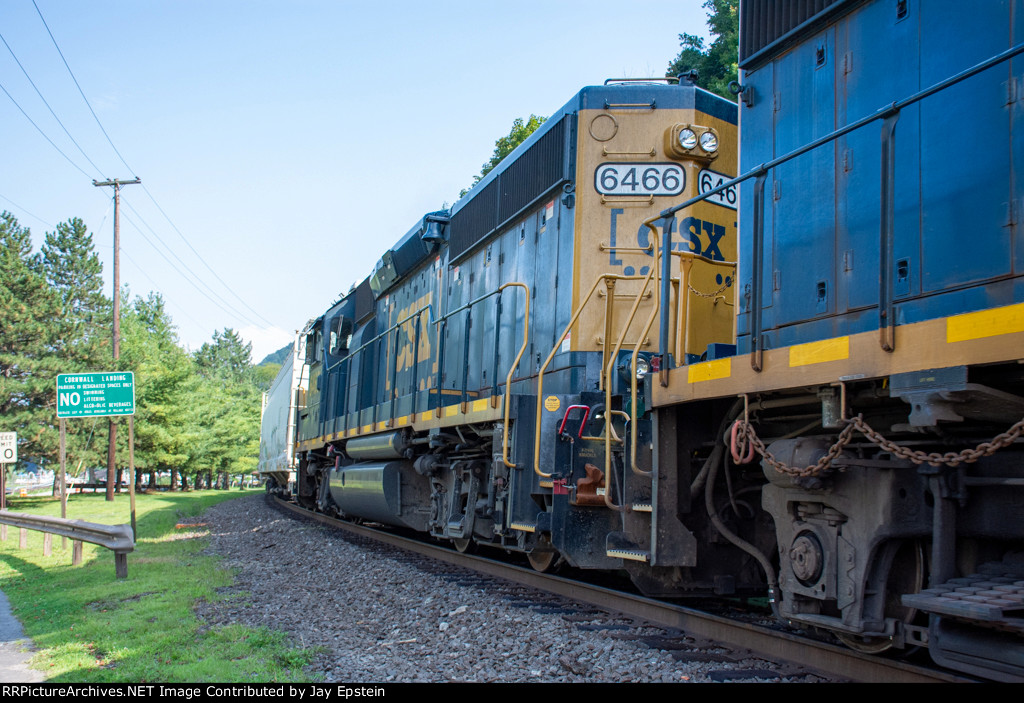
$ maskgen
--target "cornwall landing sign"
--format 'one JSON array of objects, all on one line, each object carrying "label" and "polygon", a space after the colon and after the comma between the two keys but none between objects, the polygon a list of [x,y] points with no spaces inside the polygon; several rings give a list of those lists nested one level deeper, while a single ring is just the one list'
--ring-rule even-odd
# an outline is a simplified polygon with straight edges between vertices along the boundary
[{"label": "cornwall landing sign", "polygon": [[134,377],[132,372],[100,372],[96,373],[58,374],[56,383],[57,399],[57,418],[135,415]]}]

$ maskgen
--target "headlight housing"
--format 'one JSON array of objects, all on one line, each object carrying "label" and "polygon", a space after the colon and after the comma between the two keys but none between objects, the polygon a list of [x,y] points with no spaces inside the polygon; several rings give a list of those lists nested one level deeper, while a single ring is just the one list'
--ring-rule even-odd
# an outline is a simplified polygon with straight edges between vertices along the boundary
[{"label": "headlight housing", "polygon": [[[645,356],[641,354],[637,359],[636,370],[636,377],[638,382],[642,382],[645,377],[651,370],[651,365],[649,359]],[[619,365],[619,371],[621,379],[626,383],[629,384],[631,380],[632,366],[631,354],[623,357]]]},{"label": "headlight housing", "polygon": [[690,124],[676,124],[668,129],[664,134],[666,155],[679,160],[688,159],[696,159],[708,162],[717,157],[720,141],[717,131],[713,128]]}]

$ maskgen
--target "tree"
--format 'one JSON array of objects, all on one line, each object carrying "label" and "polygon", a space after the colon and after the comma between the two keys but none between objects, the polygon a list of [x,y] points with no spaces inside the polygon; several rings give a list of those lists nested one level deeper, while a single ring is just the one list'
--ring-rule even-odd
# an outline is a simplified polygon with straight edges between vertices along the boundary
[{"label": "tree", "polygon": [[[42,270],[47,282],[60,301],[61,314],[51,322],[58,336],[53,351],[59,359],[61,373],[112,369],[110,329],[112,318],[112,303],[103,293],[102,265],[94,249],[93,238],[80,218],[73,218],[58,224],[55,231],[47,233],[41,251]],[[103,441],[98,441],[93,422],[77,421],[67,423],[66,439],[68,463],[73,472],[75,465],[94,466],[103,462]]]},{"label": "tree", "polygon": [[738,80],[738,10],[739,0],[705,0],[703,7],[709,11],[707,24],[714,39],[706,49],[704,38],[690,34],[679,34],[682,51],[669,65],[666,75],[673,77],[693,69],[697,70],[699,75],[698,84],[710,91],[735,102],[735,97],[728,91],[728,83]]},{"label": "tree", "polygon": [[[141,470],[149,470],[152,479],[157,471],[170,471],[189,459],[188,445],[180,429],[186,424],[196,389],[195,369],[192,359],[180,346],[171,320],[165,309],[163,298],[158,293],[151,293],[145,298],[137,297],[133,303],[122,306],[122,346],[120,362],[123,369],[135,373],[136,402],[135,425],[135,466]],[[130,480],[138,481],[134,475]]]},{"label": "tree", "polygon": [[222,332],[215,331],[212,342],[204,343],[200,349],[195,353],[195,361],[200,371],[209,376],[213,375],[225,377],[234,381],[248,380],[252,378],[252,365],[250,361],[251,351],[251,344],[244,342],[236,332],[228,327]]},{"label": "tree", "polygon": [[212,342],[206,343],[195,353],[195,362],[198,372],[198,391],[191,406],[191,416],[186,434],[191,456],[185,467],[196,475],[196,485],[200,482],[199,477],[205,475],[209,485],[214,474],[218,476],[220,483],[227,484],[227,475],[249,473],[256,468],[259,445],[260,407],[261,391],[250,361],[251,345],[245,342],[230,328],[214,334]]},{"label": "tree", "polygon": [[11,213],[5,211],[0,214],[0,411],[5,431],[17,431],[19,439],[19,455],[54,461],[57,457],[57,439],[55,409],[55,376],[60,370],[60,363],[55,351],[61,343],[55,321],[60,317],[61,307],[59,297],[47,284],[40,255],[32,253],[30,230],[22,227]]},{"label": "tree", "polygon": [[[490,160],[483,165],[480,174],[474,177],[473,186],[486,176],[507,156],[546,121],[547,117],[541,117],[531,114],[528,120],[524,121],[523,118],[516,118],[509,134],[496,140],[494,151]],[[468,188],[460,192],[460,198],[467,193]]]}]

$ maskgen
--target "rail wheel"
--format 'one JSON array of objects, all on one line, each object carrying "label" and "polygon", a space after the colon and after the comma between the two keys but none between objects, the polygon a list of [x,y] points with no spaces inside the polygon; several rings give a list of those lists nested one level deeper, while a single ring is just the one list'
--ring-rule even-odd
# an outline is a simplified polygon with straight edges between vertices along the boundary
[{"label": "rail wheel", "polygon": [[549,572],[553,567],[556,562],[559,555],[557,551],[551,550],[541,550],[535,549],[527,554],[528,561],[533,569],[539,572],[544,573]]},{"label": "rail wheel", "polygon": [[[901,594],[918,593],[924,586],[927,568],[924,544],[918,540],[909,540],[896,545],[879,556],[879,564],[885,567],[878,570],[887,572],[884,582],[884,618],[891,618],[904,623],[911,623],[917,615],[917,610],[903,606],[901,602]],[[894,645],[892,639],[887,637],[865,637],[844,633],[836,633],[837,638],[844,644],[854,650],[869,654],[878,654],[891,649]]]},{"label": "rail wheel", "polygon": [[552,546],[550,535],[546,533],[541,535],[533,549],[527,553],[527,557],[530,564],[533,569],[541,573],[546,573],[552,570],[558,562],[559,552]]},{"label": "rail wheel", "polygon": [[472,541],[467,538],[458,538],[452,540],[454,546],[456,550],[460,553],[465,553],[469,552],[472,545]]}]

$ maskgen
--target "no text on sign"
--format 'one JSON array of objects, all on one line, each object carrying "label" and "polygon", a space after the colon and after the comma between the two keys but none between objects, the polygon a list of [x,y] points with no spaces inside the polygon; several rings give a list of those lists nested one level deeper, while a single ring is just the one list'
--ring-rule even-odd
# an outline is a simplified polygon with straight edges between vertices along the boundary
[{"label": "no text on sign", "polygon": [[0,464],[17,462],[17,433],[13,432],[0,432]]},{"label": "no text on sign", "polygon": [[94,373],[58,374],[56,383],[57,399],[57,418],[133,415],[135,411],[134,377],[132,372],[98,372]]}]

